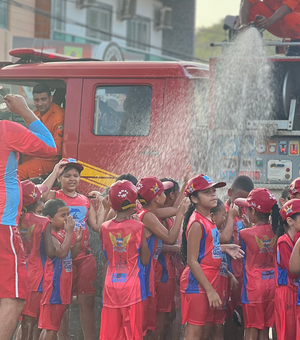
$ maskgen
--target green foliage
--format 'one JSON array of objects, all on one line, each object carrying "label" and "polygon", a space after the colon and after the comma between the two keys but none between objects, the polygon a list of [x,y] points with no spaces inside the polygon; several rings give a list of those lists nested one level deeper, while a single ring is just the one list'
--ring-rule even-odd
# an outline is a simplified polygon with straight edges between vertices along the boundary
[{"label": "green foliage", "polygon": [[[228,31],[224,31],[223,26],[224,21],[223,20],[218,23],[213,25],[210,27],[206,27],[198,28],[196,32],[195,39],[195,57],[204,60],[208,61],[210,57],[216,57],[222,54],[222,47],[211,47],[210,44],[214,42],[222,42],[228,40]],[[265,31],[263,35],[265,40],[281,40],[269,33],[270,32]],[[267,55],[275,55],[275,47],[267,47]]]}]

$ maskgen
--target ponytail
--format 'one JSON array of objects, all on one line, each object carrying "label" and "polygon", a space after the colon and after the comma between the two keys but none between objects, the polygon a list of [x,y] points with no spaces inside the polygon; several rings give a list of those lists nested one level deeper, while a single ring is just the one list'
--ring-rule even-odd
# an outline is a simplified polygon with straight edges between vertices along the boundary
[{"label": "ponytail", "polygon": [[283,221],[281,217],[279,212],[279,208],[277,203],[276,202],[272,208],[271,214],[272,228],[273,232],[278,238],[283,235],[285,234],[286,230],[285,228],[287,225],[286,221]]},{"label": "ponytail", "polygon": [[185,266],[187,263],[187,240],[186,235],[187,227],[189,220],[191,216],[195,210],[195,205],[191,200],[189,207],[184,216],[183,225],[182,239],[181,250],[181,257],[182,261],[184,264]]}]

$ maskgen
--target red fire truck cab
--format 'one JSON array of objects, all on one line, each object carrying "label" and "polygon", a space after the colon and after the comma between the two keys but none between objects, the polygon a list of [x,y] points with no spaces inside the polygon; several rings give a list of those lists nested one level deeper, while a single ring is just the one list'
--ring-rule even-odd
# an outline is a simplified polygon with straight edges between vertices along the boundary
[{"label": "red fire truck cab", "polygon": [[[57,57],[52,54],[43,53],[29,49],[10,52],[13,56],[20,58],[16,63],[0,65],[0,87],[4,93],[18,93],[23,95],[31,108],[35,109],[32,97],[32,87],[38,83],[47,84],[51,89],[54,102],[65,109],[63,148],[63,157],[77,158],[84,166],[80,190],[84,192],[94,189],[102,189],[113,183],[118,175],[129,172],[139,178],[146,175],[167,176],[179,179],[183,173],[185,166],[191,162],[190,155],[191,132],[195,135],[196,113],[199,108],[208,107],[206,102],[201,103],[201,98],[205,97],[208,80],[208,66],[204,64],[177,62],[111,62],[76,60],[68,60],[62,56]],[[0,113],[1,119],[9,119],[21,122],[19,117],[11,113]]]}]

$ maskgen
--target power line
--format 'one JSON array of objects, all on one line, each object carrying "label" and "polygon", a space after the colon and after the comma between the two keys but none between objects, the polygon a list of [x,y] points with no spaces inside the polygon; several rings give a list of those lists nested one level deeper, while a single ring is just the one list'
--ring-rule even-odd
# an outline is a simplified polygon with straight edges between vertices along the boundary
[{"label": "power line", "polygon": [[[4,0],[2,1],[13,6],[22,8],[26,10],[31,11],[35,13],[43,16],[47,18],[53,19],[61,22],[66,23],[72,24],[81,27],[86,28],[93,31],[102,33],[107,35],[108,33],[106,31],[75,21],[71,19],[64,19],[51,15],[49,12],[20,3],[14,0]],[[160,47],[130,39],[125,38],[127,37],[121,36],[110,32],[109,36],[128,41],[132,43],[141,45],[147,48],[152,48],[160,51],[164,53],[176,56],[181,59],[186,59],[193,60],[206,63],[206,61],[195,57],[194,56],[186,55],[166,49]],[[64,33],[67,34],[69,33]]]}]

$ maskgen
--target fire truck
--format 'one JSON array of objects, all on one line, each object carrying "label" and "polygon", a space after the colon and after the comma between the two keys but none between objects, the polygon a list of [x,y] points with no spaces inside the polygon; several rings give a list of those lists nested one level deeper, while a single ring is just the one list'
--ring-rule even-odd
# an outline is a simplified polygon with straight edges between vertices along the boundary
[{"label": "fire truck", "polygon": [[[53,101],[65,109],[63,148],[62,156],[75,158],[84,165],[80,190],[85,193],[95,189],[101,191],[115,181],[116,177],[123,173],[131,173],[138,178],[148,175],[178,179],[182,177],[186,165],[192,164],[197,172],[207,173],[215,179],[230,182],[239,174],[249,175],[257,186],[267,187],[272,190],[281,190],[300,174],[299,138],[300,134],[300,116],[298,95],[300,83],[300,59],[278,55],[270,59],[276,71],[274,94],[277,100],[276,110],[271,120],[247,120],[246,133],[242,136],[234,133],[235,128],[231,126],[230,133],[226,130],[226,116],[217,129],[214,123],[216,112],[215,102],[216,74],[221,58],[211,59],[209,65],[189,62],[110,62],[82,59],[76,59],[31,49],[20,49],[9,52],[16,62],[0,63],[0,93],[18,93],[23,95],[31,108],[35,109],[32,98],[32,87],[38,83],[48,84],[53,94]],[[269,131],[266,140],[256,139],[253,132],[263,127]],[[0,113],[0,119],[9,119],[23,123],[20,118],[12,113]]]},{"label": "fire truck", "polygon": [[[38,82],[48,85],[52,92],[54,102],[65,109],[63,147],[62,157],[73,157],[84,165],[81,180],[80,191],[86,193],[93,189],[102,190],[113,183],[120,174],[130,172],[138,178],[145,175],[166,176],[174,178],[182,178],[186,165],[190,164],[191,127],[196,116],[196,108],[199,104],[199,93],[208,88],[209,74],[208,65],[184,62],[110,62],[82,59],[76,59],[32,49],[20,49],[9,52],[16,62],[0,63],[0,94],[17,93],[25,97],[31,109],[35,109],[32,97],[32,89]],[[20,117],[9,112],[1,112],[0,118],[24,123]],[[203,103],[202,107],[207,107],[207,103]]]}]

